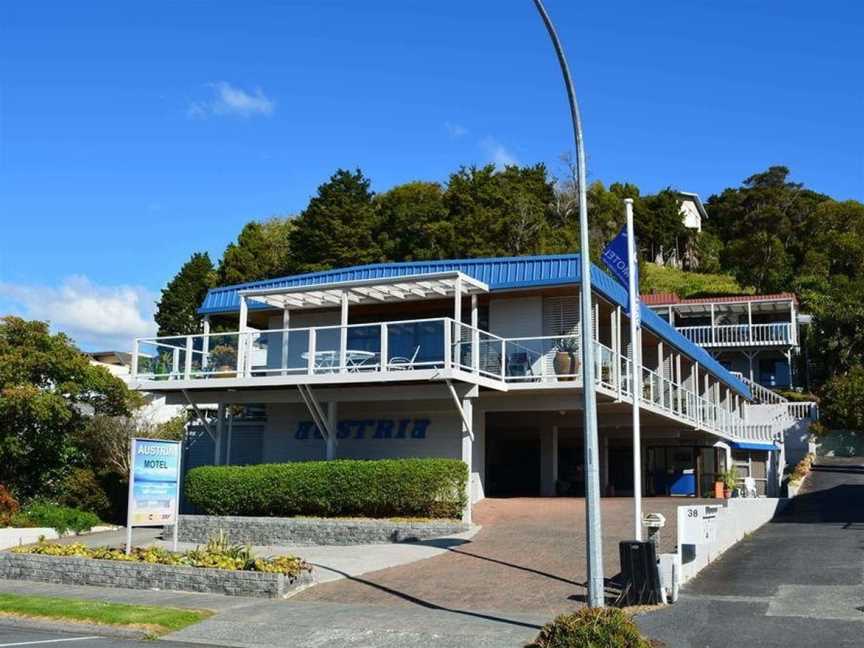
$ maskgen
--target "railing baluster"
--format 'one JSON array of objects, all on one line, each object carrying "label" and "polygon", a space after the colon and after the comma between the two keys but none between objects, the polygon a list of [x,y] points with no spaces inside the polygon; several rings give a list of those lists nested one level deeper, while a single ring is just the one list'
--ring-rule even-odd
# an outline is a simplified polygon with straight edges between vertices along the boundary
[{"label": "railing baluster", "polygon": [[311,376],[315,374],[315,365],[316,343],[316,331],[314,328],[310,328],[308,332],[307,368],[307,374]]},{"label": "railing baluster", "polygon": [[186,337],[186,342],[184,370],[184,378],[187,380],[191,380],[193,353],[193,337],[190,335]]},{"label": "railing baluster", "polygon": [[387,323],[382,322],[380,326],[380,364],[379,371],[384,372],[388,371],[389,359],[389,349],[388,328]]}]

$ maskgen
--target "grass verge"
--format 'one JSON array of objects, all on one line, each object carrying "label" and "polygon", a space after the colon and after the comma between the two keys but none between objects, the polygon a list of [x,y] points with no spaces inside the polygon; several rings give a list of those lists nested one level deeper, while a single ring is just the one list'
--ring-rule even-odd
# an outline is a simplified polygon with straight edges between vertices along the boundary
[{"label": "grass verge", "polygon": [[201,621],[212,615],[211,611],[122,604],[99,601],[56,597],[32,596],[0,593],[0,618],[4,615],[18,617],[48,619],[115,626],[145,631],[149,634],[158,635],[179,630],[185,627]]}]

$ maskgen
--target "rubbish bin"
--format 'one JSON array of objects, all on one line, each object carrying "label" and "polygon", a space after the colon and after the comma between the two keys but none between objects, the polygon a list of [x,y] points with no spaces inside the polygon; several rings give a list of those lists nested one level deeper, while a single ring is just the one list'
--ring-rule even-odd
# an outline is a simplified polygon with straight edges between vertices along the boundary
[{"label": "rubbish bin", "polygon": [[658,604],[662,599],[656,548],[654,542],[622,541],[619,545],[620,568],[622,581],[622,590],[621,599],[624,604],[631,605]]}]

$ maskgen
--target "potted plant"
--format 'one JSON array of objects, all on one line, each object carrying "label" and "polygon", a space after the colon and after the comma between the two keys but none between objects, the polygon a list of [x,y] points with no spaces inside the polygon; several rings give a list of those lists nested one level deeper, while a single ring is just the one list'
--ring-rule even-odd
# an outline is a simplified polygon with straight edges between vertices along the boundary
[{"label": "potted plant", "polygon": [[227,345],[218,345],[210,351],[210,364],[214,373],[218,377],[232,377],[236,376],[237,360],[237,351],[234,347]]},{"label": "potted plant", "polygon": [[723,494],[724,498],[730,498],[739,478],[737,469],[733,466],[732,466],[720,473],[720,478],[723,483]]},{"label": "potted plant", "polygon": [[562,333],[562,337],[557,340],[555,344],[555,353],[553,364],[558,380],[565,381],[575,380],[581,365],[578,357],[579,349],[579,343],[575,336],[569,335]]}]

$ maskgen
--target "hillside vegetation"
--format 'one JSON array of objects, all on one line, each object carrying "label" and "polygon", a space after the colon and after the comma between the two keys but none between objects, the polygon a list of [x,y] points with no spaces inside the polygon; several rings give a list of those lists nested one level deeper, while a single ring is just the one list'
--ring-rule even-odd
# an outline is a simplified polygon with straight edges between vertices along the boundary
[{"label": "hillside vegetation", "polygon": [[754,294],[754,288],[742,286],[732,275],[689,272],[648,262],[642,262],[639,267],[640,271],[640,290],[643,294],[654,293],[673,293],[682,298],[735,295]]}]

